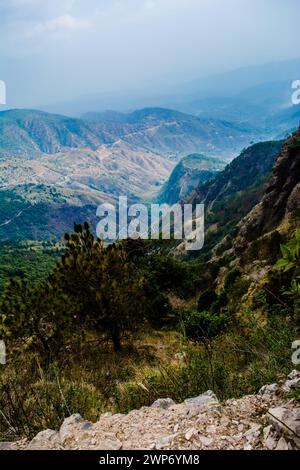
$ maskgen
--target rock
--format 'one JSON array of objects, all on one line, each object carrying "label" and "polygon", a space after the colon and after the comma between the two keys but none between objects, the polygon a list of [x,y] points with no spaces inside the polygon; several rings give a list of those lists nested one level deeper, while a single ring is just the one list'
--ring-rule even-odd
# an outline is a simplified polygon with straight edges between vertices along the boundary
[{"label": "rock", "polygon": [[300,387],[300,377],[295,377],[295,378],[288,380],[282,385],[282,390],[287,393],[288,393]]},{"label": "rock", "polygon": [[94,425],[90,422],[87,421],[85,422],[81,425],[81,429],[85,431],[90,430],[93,426]]},{"label": "rock", "polygon": [[267,417],[270,423],[280,432],[288,436],[291,441],[300,449],[300,408],[295,408],[291,409],[289,408],[279,407],[277,408],[273,408],[268,411]]},{"label": "rock", "polygon": [[177,433],[179,429],[179,424],[177,423],[174,427],[174,433]]},{"label": "rock", "polygon": [[294,370],[288,375],[288,379],[290,380],[299,379],[300,381],[300,371]]},{"label": "rock", "polygon": [[178,436],[178,434],[173,434],[168,436],[167,436],[161,439],[155,446],[156,449],[159,450],[160,450],[166,447],[174,441]]},{"label": "rock", "polygon": [[269,450],[273,450],[276,448],[278,441],[278,436],[272,425],[270,425],[265,428],[264,427],[263,434],[264,444],[267,449]]},{"label": "rock", "polygon": [[37,434],[32,440],[29,444],[27,448],[29,450],[42,450],[54,448],[59,448],[58,441],[58,434],[56,431],[48,429]]},{"label": "rock", "polygon": [[299,387],[300,387],[300,372],[296,370],[293,370],[288,376],[288,380],[283,384],[282,389],[284,392],[288,393],[293,390],[294,390]]},{"label": "rock", "polygon": [[100,419],[103,418],[108,418],[114,415],[110,412],[105,412],[107,413],[104,413],[100,415]]},{"label": "rock", "polygon": [[193,437],[198,434],[198,430],[193,427],[194,428],[190,428],[187,432],[186,430],[185,436],[185,439],[188,441],[190,441],[192,437]]},{"label": "rock", "polygon": [[225,427],[227,427],[229,425],[230,421],[228,417],[226,416],[222,416],[220,422],[221,425]]},{"label": "rock", "polygon": [[196,407],[200,410],[207,407],[217,406],[220,405],[220,404],[216,396],[213,392],[209,390],[203,394],[197,397],[186,399],[184,403],[188,407]]},{"label": "rock", "polygon": [[267,395],[267,396],[276,394],[279,390],[279,388],[278,384],[274,383],[275,384],[267,385],[264,386],[259,390],[258,395],[262,396]]},{"label": "rock", "polygon": [[14,447],[13,443],[9,442],[0,442],[0,451],[5,450],[13,450],[14,448]]},{"label": "rock", "polygon": [[159,399],[155,401],[152,405],[152,407],[158,407],[156,408],[166,409],[170,407],[175,405],[175,402],[170,398],[162,398],[164,399]]},{"label": "rock", "polygon": [[252,451],[253,449],[253,447],[249,444],[248,444],[244,446],[244,450],[247,451]]},{"label": "rock", "polygon": [[123,444],[122,443],[121,441],[114,436],[108,437],[110,436],[106,436],[104,440],[96,443],[97,450],[111,450],[116,451],[122,449]]},{"label": "rock", "polygon": [[83,418],[79,414],[75,414],[65,419],[60,429],[59,434],[60,439],[63,445],[68,439],[70,439],[74,437],[75,428],[84,422]]},{"label": "rock", "polygon": [[254,445],[260,436],[262,430],[262,426],[258,424],[254,424],[246,433],[244,433],[243,437],[245,437],[249,444]]},{"label": "rock", "polygon": [[276,449],[278,451],[288,451],[289,449],[289,447],[285,439],[283,438],[285,437],[281,437],[277,444]]},{"label": "rock", "polygon": [[212,438],[210,438],[203,436],[199,436],[199,439],[202,444],[204,447],[208,447],[212,445],[214,441]]},{"label": "rock", "polygon": [[215,425],[209,425],[208,427],[207,425],[206,431],[210,434],[216,434],[216,432],[217,430]]}]

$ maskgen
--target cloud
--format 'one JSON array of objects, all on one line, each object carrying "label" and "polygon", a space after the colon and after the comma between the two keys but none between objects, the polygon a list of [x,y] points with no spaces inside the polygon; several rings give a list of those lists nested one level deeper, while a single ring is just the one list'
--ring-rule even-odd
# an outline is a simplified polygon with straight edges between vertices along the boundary
[{"label": "cloud", "polygon": [[148,0],[150,1],[146,1],[144,5],[146,9],[150,9],[150,10],[155,8],[156,6],[156,2],[152,1]]},{"label": "cloud", "polygon": [[37,24],[34,28],[30,31],[29,36],[41,35],[49,33],[54,35],[63,33],[64,34],[68,34],[68,33],[91,27],[92,25],[91,21],[83,19],[79,19],[75,17],[70,14],[66,14],[61,16],[60,16],[45,22]]},{"label": "cloud", "polygon": [[0,0],[0,78],[7,82],[11,97],[16,95],[16,100],[23,96],[26,102],[39,104],[107,90],[137,89],[141,88],[152,91],[154,87],[160,88],[162,83],[170,84],[192,80],[204,75],[257,63],[274,61],[299,56],[297,36],[300,8],[299,0],[214,0]]}]

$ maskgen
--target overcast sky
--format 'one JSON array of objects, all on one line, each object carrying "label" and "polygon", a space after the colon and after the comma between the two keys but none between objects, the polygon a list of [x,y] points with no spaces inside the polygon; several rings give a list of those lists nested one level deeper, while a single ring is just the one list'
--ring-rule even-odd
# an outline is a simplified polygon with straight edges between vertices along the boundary
[{"label": "overcast sky", "polygon": [[300,57],[298,33],[300,13],[300,0],[48,0],[0,0],[0,78],[7,83],[8,101],[14,106],[29,106],[58,102],[97,92],[133,89],[146,89],[165,87],[216,72],[220,72],[246,65]]}]

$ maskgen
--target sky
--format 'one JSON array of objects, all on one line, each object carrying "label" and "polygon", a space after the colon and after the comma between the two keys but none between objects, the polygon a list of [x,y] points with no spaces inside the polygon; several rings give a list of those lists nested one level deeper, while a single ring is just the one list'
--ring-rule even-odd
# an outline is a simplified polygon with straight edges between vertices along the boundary
[{"label": "sky", "polygon": [[8,104],[12,107],[30,107],[70,100],[89,94],[107,92],[117,93],[125,90],[164,90],[200,77],[249,65],[288,59],[300,56],[297,34],[300,14],[300,0],[94,0],[0,0],[0,79],[6,82]]}]

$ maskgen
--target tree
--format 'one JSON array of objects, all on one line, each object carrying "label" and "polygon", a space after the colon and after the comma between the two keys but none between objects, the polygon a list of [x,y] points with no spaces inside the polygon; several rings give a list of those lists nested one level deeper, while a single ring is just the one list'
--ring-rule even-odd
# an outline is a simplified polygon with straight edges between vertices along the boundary
[{"label": "tree", "polygon": [[66,244],[66,252],[56,267],[50,280],[53,286],[57,285],[65,293],[70,297],[77,310],[77,326],[91,329],[101,332],[107,333],[113,342],[114,348],[118,352],[121,348],[121,337],[124,332],[134,330],[144,320],[143,309],[145,302],[145,283],[143,278],[135,269],[134,264],[130,262],[126,253],[121,244],[113,244],[105,247],[102,241],[94,238],[87,223],[83,225],[75,225],[75,233],[65,236]]},{"label": "tree", "polygon": [[11,280],[6,288],[0,304],[0,334],[7,341],[13,340],[25,346],[38,352],[45,360],[49,362],[51,357],[56,355],[68,339],[70,334],[70,326],[72,323],[72,307],[67,296],[62,292],[47,283],[45,283],[37,287],[30,287],[27,282],[16,278]]}]

